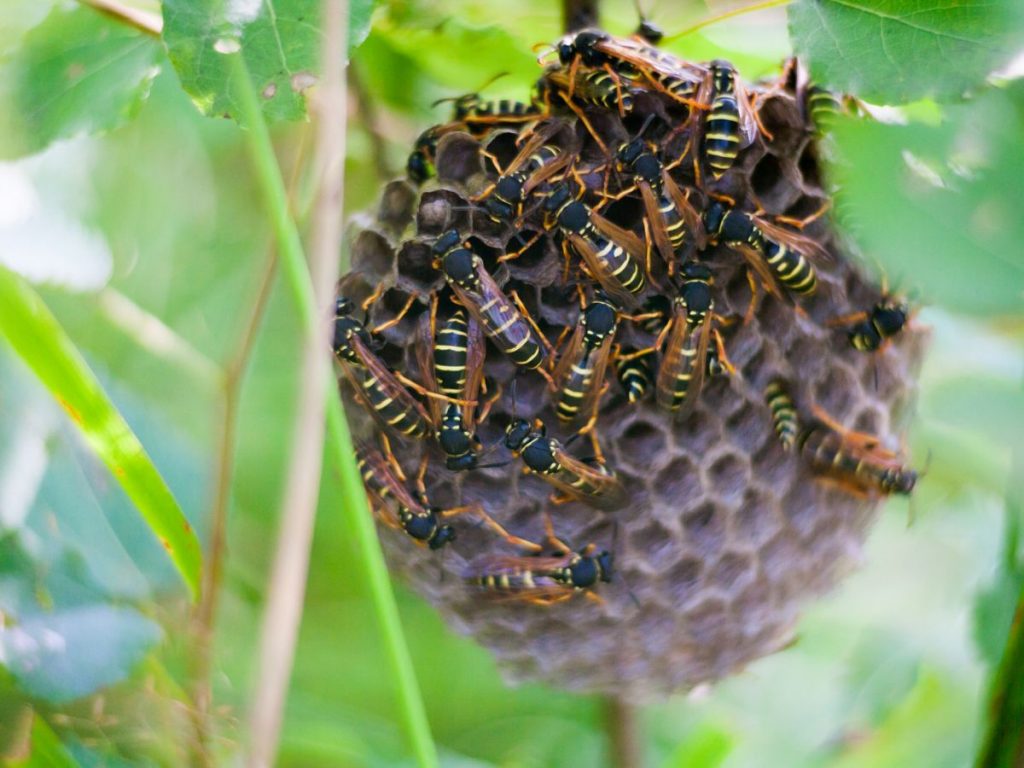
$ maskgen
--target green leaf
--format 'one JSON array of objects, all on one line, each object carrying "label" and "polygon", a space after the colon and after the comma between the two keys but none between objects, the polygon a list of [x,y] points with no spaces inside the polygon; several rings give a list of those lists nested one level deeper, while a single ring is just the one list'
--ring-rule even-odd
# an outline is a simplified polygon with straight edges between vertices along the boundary
[{"label": "green leaf", "polygon": [[23,280],[0,266],[0,328],[14,349],[55,397],[79,428],[94,451],[104,462],[135,504],[179,571],[194,598],[198,594],[201,565],[201,553],[198,539],[167,486],[137,438],[99,384],[94,375],[40,298]]},{"label": "green leaf", "polygon": [[912,285],[928,300],[940,303],[954,311],[981,314],[1019,313],[1024,295],[1024,219],[1018,214],[1019,202],[1024,196],[1024,156],[1018,143],[1024,132],[1024,81],[1008,89],[990,91],[970,106],[947,108],[948,120],[939,126],[883,124],[866,120],[843,120],[834,127],[840,157],[830,171],[839,188],[836,199],[839,220],[870,259],[879,261],[887,270],[892,284]]},{"label": "green leaf", "polygon": [[43,22],[29,33],[3,76],[13,92],[13,105],[18,113],[11,128],[18,134],[12,147],[2,147],[2,152],[32,153],[57,140],[81,134],[106,131],[133,117],[148,95],[151,82],[158,72],[162,53],[156,40],[132,28],[122,25],[90,8],[56,8]]},{"label": "green leaf", "polygon": [[725,762],[735,743],[736,739],[732,733],[716,725],[705,724],[689,735],[683,740],[664,763],[662,768],[686,768],[693,766],[703,768],[716,768]]},{"label": "green leaf", "polygon": [[[179,76],[182,86],[202,113],[209,116],[229,116],[237,119],[239,95],[230,87],[230,66],[226,54],[241,49],[246,63],[260,94],[263,113],[269,120],[299,120],[306,115],[305,91],[317,82],[320,66],[320,0],[274,0],[226,4],[221,0],[167,0],[162,5],[164,22],[163,35],[171,61]],[[349,7],[349,50],[362,42],[368,32],[374,0],[351,0]]]},{"label": "green leaf", "polygon": [[882,104],[897,104],[927,97],[950,101],[982,83],[988,74],[1010,60],[1018,51],[1023,18],[1020,0],[798,0],[789,8],[789,27],[795,53],[809,62],[813,78],[831,88]]},{"label": "green leaf", "polygon": [[53,703],[63,703],[91,694],[100,688],[124,679],[149,648],[159,640],[161,633],[158,626],[134,609],[99,604],[40,614],[20,619],[19,624],[7,628],[0,636],[0,659],[16,679],[20,687],[31,696]]}]

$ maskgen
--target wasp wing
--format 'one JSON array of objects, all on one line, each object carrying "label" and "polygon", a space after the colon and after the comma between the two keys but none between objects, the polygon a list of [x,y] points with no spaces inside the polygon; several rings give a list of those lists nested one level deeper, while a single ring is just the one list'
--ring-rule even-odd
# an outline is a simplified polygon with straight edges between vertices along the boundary
[{"label": "wasp wing", "polygon": [[756,140],[760,132],[750,95],[742,82],[738,72],[734,76],[734,90],[736,98],[740,121],[741,148],[747,147]]},{"label": "wasp wing", "polygon": [[[626,500],[625,488],[612,471],[605,467],[588,464],[568,454],[560,444],[556,444],[553,449],[554,458],[561,465],[561,470],[555,473],[541,476],[554,486],[568,495],[589,505],[607,511],[612,511],[622,506]],[[593,492],[588,492],[573,484],[578,478],[582,478],[593,488]]]},{"label": "wasp wing", "polygon": [[826,249],[813,239],[809,237],[774,223],[761,216],[751,216],[752,220],[767,238],[781,245],[786,246],[803,255],[825,261],[832,261],[832,256]]},{"label": "wasp wing", "polygon": [[602,235],[620,246],[635,259],[642,264],[644,260],[646,249],[641,239],[633,233],[616,225],[603,216],[591,210],[590,220],[595,229]]},{"label": "wasp wing", "polygon": [[[417,333],[419,342],[416,346],[416,354],[421,376],[424,382],[424,386],[431,391],[437,393],[438,387],[434,363],[434,353],[436,340],[433,314],[428,312],[421,315]],[[433,423],[436,429],[441,424],[442,402],[439,398],[427,398],[427,404]]]},{"label": "wasp wing", "polygon": [[579,363],[585,334],[582,323],[578,321],[568,345],[559,358],[558,362],[552,374],[552,379],[556,392],[562,389],[570,372],[575,364]]},{"label": "wasp wing", "polygon": [[[426,434],[433,432],[430,426],[432,422],[429,415],[424,407],[395,376],[393,372],[385,365],[375,353],[366,346],[357,334],[353,334],[350,338],[350,343],[366,370],[362,374],[364,378],[370,376],[376,379],[381,390],[404,411],[413,413],[414,417],[421,419],[427,425]],[[376,414],[377,410],[371,407],[371,411]]]},{"label": "wasp wing", "polygon": [[586,265],[588,270],[595,280],[600,283],[605,292],[620,306],[624,306],[632,309],[640,306],[637,297],[624,288],[621,283],[611,274],[604,262],[599,257],[591,242],[586,238],[574,233],[566,233],[567,238]]},{"label": "wasp wing", "polygon": [[698,250],[703,250],[707,243],[707,236],[700,212],[690,203],[688,195],[682,191],[669,174],[663,170],[662,176],[665,189],[670,199],[680,213],[685,223],[687,232],[694,237]]},{"label": "wasp wing", "polygon": [[654,243],[666,266],[669,270],[673,269],[675,259],[674,250],[669,240],[658,199],[650,185],[646,181],[640,180],[636,183],[640,191],[647,218],[653,235]]},{"label": "wasp wing", "polygon": [[[485,347],[482,330],[479,323],[474,315],[470,313],[467,319],[467,361],[466,382],[463,394],[463,399],[468,402],[474,402],[478,400],[484,371]],[[465,430],[473,434],[478,408],[476,406],[466,405],[463,409],[463,421]]]}]

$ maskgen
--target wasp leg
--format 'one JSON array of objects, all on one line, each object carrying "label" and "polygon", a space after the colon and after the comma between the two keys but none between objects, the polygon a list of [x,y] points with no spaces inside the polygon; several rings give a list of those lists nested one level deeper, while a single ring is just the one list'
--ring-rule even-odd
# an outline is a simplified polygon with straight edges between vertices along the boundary
[{"label": "wasp leg", "polygon": [[380,298],[386,290],[386,286],[381,282],[374,290],[361,304],[360,307],[366,313],[371,305]]},{"label": "wasp leg", "polygon": [[417,292],[411,293],[403,306],[393,318],[370,330],[372,334],[378,334],[398,324],[411,308],[414,302],[418,297]]},{"label": "wasp leg", "polygon": [[832,202],[827,199],[818,210],[808,216],[801,219],[781,215],[774,218],[777,222],[786,224],[797,229],[802,229],[815,221],[825,214],[831,208]]}]

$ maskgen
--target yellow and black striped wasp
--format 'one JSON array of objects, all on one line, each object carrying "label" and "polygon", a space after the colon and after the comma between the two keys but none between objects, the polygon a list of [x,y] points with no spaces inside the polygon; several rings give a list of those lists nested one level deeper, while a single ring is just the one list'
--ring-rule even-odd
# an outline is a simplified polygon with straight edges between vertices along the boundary
[{"label": "yellow and black striped wasp", "polygon": [[651,348],[644,350],[627,352],[615,357],[615,370],[620,385],[630,403],[636,403],[642,400],[654,384],[654,361],[656,350]]},{"label": "yellow and black striped wasp", "polygon": [[882,349],[907,326],[911,318],[911,310],[907,302],[884,296],[868,311],[855,313],[830,320],[829,325],[849,326],[847,332],[850,345],[857,351],[874,352]]},{"label": "yellow and black striped wasp", "polygon": [[549,216],[549,226],[557,226],[564,238],[581,258],[590,274],[601,286],[607,295],[620,306],[635,307],[638,303],[637,295],[645,288],[647,279],[643,266],[644,245],[636,235],[613,224],[574,196],[567,182],[561,182],[554,187],[543,205]]},{"label": "yellow and black striped wasp", "polygon": [[585,425],[579,432],[584,433],[591,431],[596,421],[598,407],[604,388],[606,368],[610,358],[615,334],[618,324],[618,309],[603,293],[597,292],[592,300],[581,313],[575,330],[552,375],[555,390],[554,407],[557,418],[567,425]]},{"label": "yellow and black striped wasp", "polygon": [[517,307],[503,292],[486,269],[481,258],[465,244],[457,230],[451,229],[444,233],[435,243],[432,249],[436,267],[440,269],[459,302],[480,324],[484,331],[514,363],[529,370],[539,369],[547,358],[547,341],[534,325],[523,307]]},{"label": "yellow and black striped wasp", "polygon": [[796,408],[784,382],[780,379],[773,379],[765,389],[765,400],[770,410],[774,429],[784,450],[789,451],[793,449],[798,435],[798,418]]},{"label": "yellow and black striped wasp", "polygon": [[625,503],[626,497],[624,488],[613,471],[598,458],[589,464],[569,455],[560,441],[547,436],[545,427],[539,421],[534,425],[522,418],[513,418],[507,426],[504,441],[506,447],[522,460],[527,470],[536,474],[566,496],[602,510],[609,511],[619,508]]},{"label": "yellow and black striped wasp", "polygon": [[702,158],[714,179],[719,179],[732,167],[740,151],[754,142],[759,134],[759,122],[748,94],[733,65],[724,59],[710,62],[707,72],[695,96],[698,103],[710,105],[709,111],[698,119],[692,120],[691,146],[699,146]]},{"label": "yellow and black striped wasp", "polygon": [[798,448],[804,459],[814,471],[833,478],[850,488],[869,494],[894,494],[908,495],[913,491],[919,476],[916,471],[906,466],[895,453],[881,447],[880,440],[875,436],[846,429],[818,406],[812,410],[814,417],[801,432],[797,441]]},{"label": "yellow and black striped wasp", "polygon": [[686,61],[660,50],[637,38],[619,38],[599,30],[585,30],[562,38],[557,47],[560,61],[574,72],[582,64],[591,68],[603,69],[616,77],[633,80],[643,77],[652,88],[689,107],[705,108],[695,96],[700,83],[704,81],[707,71],[703,66]]},{"label": "yellow and black striped wasp", "polygon": [[505,600],[545,606],[559,603],[581,594],[592,600],[602,601],[594,590],[601,583],[611,583],[614,575],[614,554],[606,550],[600,550],[592,543],[577,552],[556,537],[549,517],[545,513],[546,542],[554,554],[543,556],[544,547],[530,542],[526,548],[537,554],[526,556],[488,555],[477,558],[469,563],[464,573],[464,578],[468,584],[481,589],[489,598],[500,601]]},{"label": "yellow and black striped wasp", "polygon": [[493,186],[476,198],[483,199],[485,209],[491,219],[497,223],[511,224],[522,215],[524,202],[535,188],[562,170],[572,161],[573,152],[565,150],[556,145],[546,143],[565,126],[561,121],[553,120],[542,128],[534,131],[522,148],[504,170]]},{"label": "yellow and black striped wasp", "polygon": [[422,315],[420,322],[420,339],[416,350],[422,376],[442,394],[451,398],[452,402],[445,403],[431,398],[428,403],[435,428],[438,443],[446,456],[446,467],[452,471],[464,471],[478,468],[480,443],[475,434],[475,427],[482,381],[485,352],[483,336],[476,318],[460,307],[438,325],[436,316],[438,304],[434,301],[430,313]]},{"label": "yellow and black striped wasp", "polygon": [[666,266],[669,275],[674,274],[676,253],[683,245],[688,232],[695,239],[698,248],[703,248],[706,241],[701,216],[669,174],[649,144],[639,137],[620,146],[616,158],[617,171],[631,174],[635,186],[640,192],[655,245]]},{"label": "yellow and black striped wasp", "polygon": [[777,282],[791,293],[803,296],[813,295],[817,289],[817,273],[808,257],[812,255],[820,259],[829,259],[828,251],[810,238],[767,221],[762,217],[732,208],[718,201],[712,201],[704,212],[703,219],[709,242],[713,244],[721,243],[743,255],[752,269],[756,272],[768,291],[780,299],[784,296],[776,287]]},{"label": "yellow and black striped wasp", "polygon": [[373,350],[370,334],[361,321],[352,316],[354,306],[348,298],[337,299],[332,347],[353,390],[356,398],[381,425],[401,437],[424,438],[433,434],[430,418],[423,406],[407,388],[406,383],[429,395],[420,386],[389,368]]},{"label": "yellow and black striped wasp", "polygon": [[416,481],[417,489],[415,493],[409,489],[405,475],[385,442],[386,455],[367,443],[359,443],[356,448],[358,466],[371,508],[387,526],[406,532],[418,545],[438,550],[456,539],[456,531],[446,520],[463,515],[476,517],[507,541],[517,546],[533,544],[510,534],[478,505],[469,505],[447,509],[429,505],[423,485],[422,472]]},{"label": "yellow and black striped wasp", "polygon": [[548,69],[537,84],[538,97],[553,110],[563,104],[580,118],[598,145],[607,151],[600,134],[595,131],[583,111],[577,106],[575,102],[617,111],[622,118],[632,112],[635,101],[633,80],[619,75],[614,76],[604,69],[578,69],[574,72],[570,66],[556,66]]},{"label": "yellow and black striped wasp", "polygon": [[[695,406],[703,387],[709,367],[709,345],[713,330],[712,326],[715,319],[713,294],[711,288],[713,277],[711,272],[705,265],[689,260],[681,268],[682,283],[673,304],[673,315],[660,336],[667,336],[656,380],[656,401],[661,408],[676,413],[677,418],[685,417]],[[715,330],[718,364],[731,369],[720,334]],[[661,337],[655,345],[660,346]]]}]

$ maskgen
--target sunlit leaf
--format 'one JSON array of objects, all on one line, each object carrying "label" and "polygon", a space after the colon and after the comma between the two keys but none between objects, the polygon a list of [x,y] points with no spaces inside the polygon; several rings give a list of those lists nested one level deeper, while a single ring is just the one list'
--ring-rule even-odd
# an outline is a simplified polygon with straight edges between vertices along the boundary
[{"label": "sunlit leaf", "polygon": [[201,563],[201,554],[198,539],[168,488],[139,441],[100,386],[94,375],[39,297],[18,277],[0,266],[0,329],[14,349],[55,397],[82,432],[91,447],[104,462],[136,505],[178,569],[194,597],[198,591]]},{"label": "sunlit leaf", "polygon": [[858,96],[875,103],[898,104],[926,97],[948,100],[959,98],[964,92],[981,84],[987,75],[1018,53],[1023,17],[1019,0],[797,0],[789,8],[790,32],[795,52],[809,61],[814,79],[832,88]]},{"label": "sunlit leaf", "polygon": [[116,22],[88,8],[62,6],[55,9],[44,22],[29,32],[3,76],[10,81],[19,115],[15,148],[24,153],[34,152],[53,141],[83,133],[93,133],[111,129],[134,115],[145,100],[163,54],[157,41],[139,31]]},{"label": "sunlit leaf", "polygon": [[840,187],[836,198],[840,222],[848,229],[866,255],[887,267],[891,283],[918,291],[922,300],[939,302],[952,311],[991,314],[1020,312],[1024,295],[1024,220],[1019,214],[1019,201],[1024,195],[1024,154],[1020,150],[1020,138],[1024,133],[1024,82],[1008,89],[991,91],[969,107],[949,108],[950,120],[941,126],[883,124],[866,120],[846,120],[835,126],[840,158],[831,170]]},{"label": "sunlit leaf", "polygon": [[[320,66],[320,0],[236,0],[226,3],[221,0],[167,0],[162,4],[164,23],[163,34],[171,61],[177,71],[183,87],[204,115],[238,117],[238,95],[230,89],[230,64],[225,55],[241,49],[247,66],[261,96],[264,115],[270,120],[298,120],[306,115],[306,92],[318,81]],[[349,49],[360,43],[367,34],[374,0],[352,0],[349,5]]]},{"label": "sunlit leaf", "polygon": [[5,763],[8,768],[78,768],[78,764],[61,742],[57,735],[41,716],[37,714],[32,724],[31,735],[31,752],[26,758]]}]

